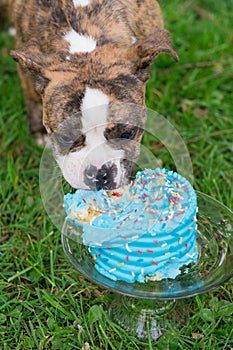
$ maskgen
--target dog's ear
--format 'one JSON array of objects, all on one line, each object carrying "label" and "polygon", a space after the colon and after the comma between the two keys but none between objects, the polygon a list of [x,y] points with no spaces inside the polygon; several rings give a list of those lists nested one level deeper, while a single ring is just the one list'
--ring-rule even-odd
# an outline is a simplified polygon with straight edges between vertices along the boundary
[{"label": "dog's ear", "polygon": [[18,62],[23,69],[27,69],[32,75],[35,81],[35,85],[37,92],[41,94],[44,90],[50,80],[50,72],[48,68],[52,63],[53,59],[52,55],[47,55],[41,52],[40,46],[36,39],[32,39],[21,48],[16,50],[12,50],[11,53],[12,56],[15,61]]},{"label": "dog's ear", "polygon": [[178,56],[174,50],[173,50],[171,41],[170,34],[167,30],[160,30],[153,34],[142,40],[139,40],[131,46],[127,53],[127,58],[134,62],[135,73],[139,75],[142,80],[147,80],[149,76],[149,67],[153,62],[158,55],[162,53],[168,53],[173,57],[175,61],[179,60]]}]

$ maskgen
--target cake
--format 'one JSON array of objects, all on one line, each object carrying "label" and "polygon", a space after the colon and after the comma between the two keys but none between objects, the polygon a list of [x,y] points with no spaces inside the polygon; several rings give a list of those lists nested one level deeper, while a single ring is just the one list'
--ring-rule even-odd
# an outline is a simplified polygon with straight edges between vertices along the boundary
[{"label": "cake", "polygon": [[82,227],[83,231],[82,238],[90,253],[96,269],[105,276],[115,281],[124,281],[129,283],[138,282],[156,281],[166,278],[174,278],[181,273],[181,268],[196,262],[198,258],[196,235],[197,223],[196,225],[197,202],[196,194],[190,183],[183,177],[175,172],[165,169],[146,170],[137,173],[135,178],[129,185],[117,190],[111,191],[102,190],[96,191],[78,190],[73,194],[66,194],[64,198],[64,206],[68,219],[73,221],[78,227]]}]

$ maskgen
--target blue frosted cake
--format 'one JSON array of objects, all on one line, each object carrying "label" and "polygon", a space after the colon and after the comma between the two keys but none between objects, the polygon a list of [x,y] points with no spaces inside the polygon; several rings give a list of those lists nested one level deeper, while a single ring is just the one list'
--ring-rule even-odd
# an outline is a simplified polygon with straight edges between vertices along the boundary
[{"label": "blue frosted cake", "polygon": [[175,278],[180,272],[181,267],[197,261],[198,256],[196,240],[196,224],[197,202],[195,191],[191,185],[185,178],[174,172],[166,169],[145,170],[137,173],[135,179],[128,186],[117,190],[109,191],[102,190],[98,191],[90,191],[78,190],[73,194],[66,194],[64,200],[64,205],[68,218],[83,229],[82,239],[84,244],[88,247],[96,268],[100,273],[113,280],[120,280],[131,283],[136,281],[141,282],[160,280],[164,278]]}]

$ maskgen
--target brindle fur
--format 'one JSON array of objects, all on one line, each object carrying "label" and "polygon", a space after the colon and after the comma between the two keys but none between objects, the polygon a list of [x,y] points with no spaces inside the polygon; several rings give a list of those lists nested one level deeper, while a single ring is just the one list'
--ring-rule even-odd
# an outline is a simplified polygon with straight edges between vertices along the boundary
[{"label": "brindle fur", "polygon": [[[71,0],[32,0],[28,1],[20,0],[9,0],[9,11],[12,22],[16,29],[16,50],[12,51],[12,56],[19,64],[19,71],[25,98],[30,128],[32,132],[42,131],[41,117],[43,112],[43,123],[48,133],[55,131],[61,122],[79,110],[86,86],[99,89],[109,96],[110,102],[120,102],[144,104],[144,85],[149,76],[149,67],[153,60],[162,52],[166,52],[172,55],[174,59],[178,59],[172,48],[169,33],[163,29],[163,21],[158,3],[154,0],[92,0],[89,6],[75,8]],[[85,34],[94,38],[97,43],[97,47],[93,52],[70,54],[68,43],[63,39],[64,34],[69,32],[72,28],[81,34]],[[136,42],[132,43],[134,37]]]}]

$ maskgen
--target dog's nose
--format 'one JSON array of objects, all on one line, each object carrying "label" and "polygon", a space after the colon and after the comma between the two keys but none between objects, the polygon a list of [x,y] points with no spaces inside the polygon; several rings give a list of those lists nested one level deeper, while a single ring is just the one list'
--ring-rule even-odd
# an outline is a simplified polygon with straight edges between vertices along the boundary
[{"label": "dog's nose", "polygon": [[94,190],[98,190],[103,189],[108,190],[115,189],[116,187],[116,183],[114,180],[117,174],[117,166],[114,164],[110,163],[106,163],[105,165],[104,163],[100,169],[92,165],[86,169],[85,170],[84,175],[84,179],[85,183],[90,189]]},{"label": "dog's nose", "polygon": [[105,164],[101,167],[102,168],[98,170],[96,178],[96,186],[97,190],[102,189],[108,190],[112,189],[116,187],[116,183],[114,181],[117,171],[117,169],[116,165],[109,165]]}]

